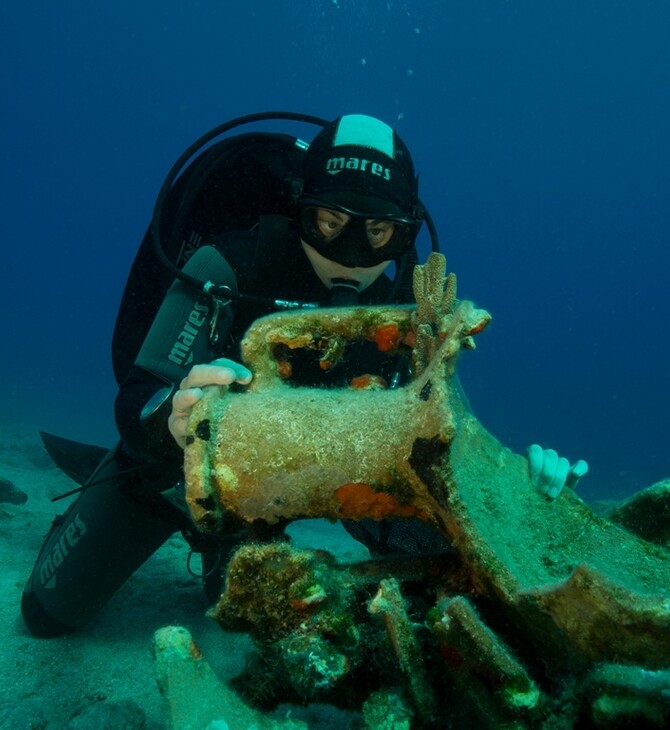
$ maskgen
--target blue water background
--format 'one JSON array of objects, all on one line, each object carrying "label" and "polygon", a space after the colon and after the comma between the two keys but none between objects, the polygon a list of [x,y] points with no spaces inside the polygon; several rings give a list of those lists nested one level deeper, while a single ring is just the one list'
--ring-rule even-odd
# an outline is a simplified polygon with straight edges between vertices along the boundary
[{"label": "blue water background", "polygon": [[414,153],[424,199],[438,224],[449,267],[459,275],[459,293],[492,311],[495,321],[460,362],[461,377],[481,422],[507,445],[520,452],[532,440],[554,447],[571,458],[587,457],[592,471],[579,488],[586,497],[620,497],[670,474],[668,360],[670,241],[670,43],[670,7],[666,1],[416,0],[183,1],[41,1],[4,4],[0,10],[2,252],[0,299],[3,341],[1,371],[0,426],[44,429],[102,444],[114,441],[112,406],[115,390],[108,353],[117,304],[163,177],[177,156],[201,133],[235,115],[277,108],[333,117],[352,111],[373,114],[395,125]]}]

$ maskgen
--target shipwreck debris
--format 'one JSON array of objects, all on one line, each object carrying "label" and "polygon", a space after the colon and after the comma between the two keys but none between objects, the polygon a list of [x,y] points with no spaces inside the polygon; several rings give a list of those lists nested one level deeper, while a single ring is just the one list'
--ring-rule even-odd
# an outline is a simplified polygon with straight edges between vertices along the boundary
[{"label": "shipwreck debris", "polygon": [[[416,307],[355,308],[273,315],[253,324],[241,348],[255,376],[246,392],[212,391],[193,409],[185,458],[188,502],[196,524],[203,530],[223,533],[230,513],[243,522],[272,524],[307,517],[422,520],[437,529],[452,546],[467,576],[467,586],[440,572],[417,579],[383,576],[376,582],[370,607],[384,616],[385,630],[361,610],[356,572],[291,550],[254,546],[256,567],[229,573],[219,619],[263,571],[262,560],[272,558],[291,579],[268,596],[249,591],[250,604],[240,624],[256,637],[260,651],[291,654],[295,662],[281,666],[292,679],[277,679],[310,702],[322,688],[329,698],[351,703],[356,694],[370,730],[384,700],[393,708],[395,727],[456,727],[489,718],[483,726],[543,728],[604,727],[617,722],[617,711],[606,715],[599,708],[641,703],[640,714],[652,728],[667,721],[665,684],[670,665],[670,559],[665,532],[639,526],[642,498],[613,520],[597,515],[569,489],[552,502],[530,483],[526,460],[503,447],[467,409],[454,376],[459,355],[490,322],[488,313],[456,298],[456,278],[447,274],[444,258],[434,253],[415,273]],[[373,388],[325,389],[292,387],[289,353],[302,347],[316,350],[326,370],[342,355],[350,338],[364,338],[386,352],[411,353],[415,374],[406,386],[388,390],[377,380]],[[446,689],[473,711],[435,710],[434,696]],[[276,599],[290,608],[272,634],[269,607],[254,615],[259,606]],[[326,616],[334,605],[347,640],[334,647]],[[390,660],[403,669],[404,686],[384,685]],[[396,649],[391,658],[379,651],[378,665],[370,661],[370,647],[390,644]],[[361,681],[361,671],[370,665],[381,684]],[[236,438],[228,438],[230,422],[235,424]],[[646,677],[656,689],[639,686]],[[298,675],[313,678],[301,686]]]}]

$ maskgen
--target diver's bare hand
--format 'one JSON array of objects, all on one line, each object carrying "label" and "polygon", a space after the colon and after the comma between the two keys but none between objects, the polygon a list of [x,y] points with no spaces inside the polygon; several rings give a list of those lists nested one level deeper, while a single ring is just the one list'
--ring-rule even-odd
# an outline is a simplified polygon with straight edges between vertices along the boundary
[{"label": "diver's bare hand", "polygon": [[580,460],[571,465],[565,457],[560,457],[554,449],[544,449],[535,443],[527,448],[527,456],[529,463],[529,469],[531,481],[539,490],[553,499],[557,497],[566,485],[572,489],[576,488],[578,482],[588,471],[588,465],[586,461]]},{"label": "diver's bare hand", "polygon": [[180,387],[173,397],[172,402],[172,410],[168,420],[168,426],[171,434],[179,446],[183,449],[186,443],[187,424],[193,406],[201,399],[208,388],[236,383],[247,384],[252,380],[252,373],[244,366],[234,361],[224,358],[215,360],[211,363],[195,365],[181,382]]}]

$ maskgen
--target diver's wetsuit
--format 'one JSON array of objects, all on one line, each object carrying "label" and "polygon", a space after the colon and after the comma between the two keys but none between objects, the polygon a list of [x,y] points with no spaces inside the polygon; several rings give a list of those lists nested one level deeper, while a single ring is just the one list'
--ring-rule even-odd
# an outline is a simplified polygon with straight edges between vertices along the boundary
[{"label": "diver's wetsuit", "polygon": [[[166,429],[170,403],[150,429],[139,418],[148,399],[167,384],[164,379],[133,363],[141,343],[150,331],[167,285],[164,270],[152,269],[148,236],[140,248],[121,304],[114,335],[114,367],[120,386],[114,409],[122,442],[109,454],[93,476],[94,485],[84,491],[63,516],[55,520],[23,595],[22,610],[28,628],[37,636],[56,636],[86,624],[136,569],[177,530],[194,534],[188,515],[160,496],[182,479],[183,454]],[[266,244],[261,251],[256,232],[229,233],[212,242],[225,258],[235,274],[239,293],[270,299],[298,300],[330,305],[330,292],[319,280],[301,248],[296,230],[275,239],[269,253]],[[444,540],[429,527],[405,521],[377,523],[367,520],[345,525],[352,535],[367,545],[374,554],[397,552],[433,552],[446,546]],[[218,319],[220,341],[172,373],[172,384],[178,386],[194,364],[224,357],[240,361],[239,344],[248,327],[259,317],[275,312],[273,305],[241,300],[233,300]],[[295,380],[304,385],[342,386],[357,374],[378,373],[390,378],[399,365],[392,357],[379,352],[372,343],[362,343],[349,357],[326,373],[319,368],[315,357],[299,361]],[[360,304],[388,303],[394,285],[383,275],[359,295]],[[406,286],[396,291],[395,302],[411,302],[411,290]],[[230,543],[240,540],[236,533]]]}]

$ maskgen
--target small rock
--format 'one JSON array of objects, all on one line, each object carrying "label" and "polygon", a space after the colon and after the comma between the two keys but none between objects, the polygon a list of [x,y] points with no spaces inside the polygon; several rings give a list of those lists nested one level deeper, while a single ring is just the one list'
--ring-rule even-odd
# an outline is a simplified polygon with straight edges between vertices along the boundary
[{"label": "small rock", "polygon": [[670,546],[670,479],[666,479],[636,493],[612,510],[608,516],[611,520],[620,524],[628,530],[651,542],[661,545]]},{"label": "small rock", "polygon": [[0,477],[0,503],[9,503],[19,505],[24,504],[28,499],[28,495],[19,489],[10,481]]}]

